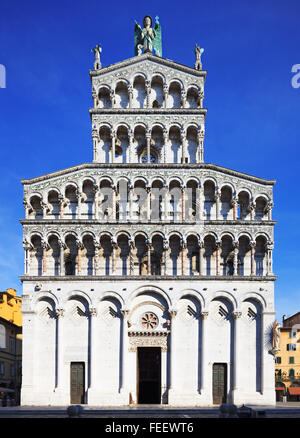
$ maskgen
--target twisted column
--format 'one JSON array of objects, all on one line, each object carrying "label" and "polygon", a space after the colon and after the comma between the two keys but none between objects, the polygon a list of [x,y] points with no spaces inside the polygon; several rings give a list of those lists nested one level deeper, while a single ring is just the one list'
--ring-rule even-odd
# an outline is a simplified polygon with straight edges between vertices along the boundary
[{"label": "twisted column", "polygon": [[238,241],[234,241],[233,243],[234,251],[233,268],[233,275],[236,276],[238,275],[238,259],[239,243]]}]

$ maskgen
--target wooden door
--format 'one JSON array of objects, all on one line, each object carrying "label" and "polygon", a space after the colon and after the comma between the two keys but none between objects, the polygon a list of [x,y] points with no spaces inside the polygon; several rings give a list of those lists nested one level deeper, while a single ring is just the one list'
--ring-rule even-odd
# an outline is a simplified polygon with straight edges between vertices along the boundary
[{"label": "wooden door", "polygon": [[221,363],[217,363],[213,364],[213,404],[217,404],[219,405],[223,403],[226,403],[227,397],[227,364]]},{"label": "wooden door", "polygon": [[138,350],[137,384],[138,398],[138,404],[160,404],[161,400],[161,348],[157,347],[139,347]]},{"label": "wooden door", "polygon": [[85,366],[84,362],[72,362],[70,368],[70,384],[71,404],[83,404],[84,402],[85,384]]}]

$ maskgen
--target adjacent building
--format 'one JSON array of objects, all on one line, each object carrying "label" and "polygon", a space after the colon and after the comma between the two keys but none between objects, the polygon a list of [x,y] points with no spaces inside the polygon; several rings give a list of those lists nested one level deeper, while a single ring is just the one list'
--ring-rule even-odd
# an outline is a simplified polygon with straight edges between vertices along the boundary
[{"label": "adjacent building", "polygon": [[21,302],[21,298],[16,295],[16,291],[13,289],[8,289],[5,291],[0,292],[0,403],[3,404],[7,399],[14,400],[15,404],[20,402],[20,395],[22,371],[22,323]]},{"label": "adjacent building", "polygon": [[86,403],[92,405],[125,405],[129,403],[207,406],[227,402],[271,405],[275,403],[274,368],[271,333],[274,320],[274,276],[272,268],[273,230],[275,223],[272,219],[273,187],[275,182],[204,162],[204,145],[206,110],[203,105],[206,71],[202,69],[201,50],[197,45],[195,66],[191,67],[162,57],[161,28],[157,18],[153,27],[151,17],[146,16],[142,26],[135,26],[135,56],[106,67],[101,66],[101,47],[96,45],[94,69],[90,71],[93,105],[90,110],[93,151],[92,162],[23,181],[25,217],[22,221],[25,256],[25,272],[21,278],[23,283],[23,364],[22,405],[62,405],[72,403]]},{"label": "adjacent building", "polygon": [[275,372],[276,386],[276,397],[279,402],[284,397],[291,401],[300,401],[300,346],[299,348],[300,340],[300,312],[299,312],[287,318],[283,317],[282,326],[280,329],[280,340],[279,347],[280,349],[276,356]]}]

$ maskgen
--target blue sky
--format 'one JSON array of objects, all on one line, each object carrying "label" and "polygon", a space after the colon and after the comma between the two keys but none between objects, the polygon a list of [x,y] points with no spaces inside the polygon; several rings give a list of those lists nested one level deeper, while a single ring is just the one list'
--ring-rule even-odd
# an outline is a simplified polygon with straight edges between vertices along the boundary
[{"label": "blue sky", "polygon": [[30,178],[82,163],[92,161],[91,125],[88,110],[92,105],[91,88],[88,71],[93,67],[92,49],[99,41],[103,49],[101,58],[103,67],[134,56],[133,33],[135,19],[141,23],[145,14],[158,15],[162,26],[163,52],[164,57],[189,66],[194,65],[194,47],[196,42],[205,49],[202,60],[207,73],[204,105],[208,110],[206,124],[205,161],[267,179],[275,179],[273,218],[278,221],[275,230],[274,271],[278,278],[275,284],[275,301],[277,318],[300,311],[300,287],[299,282],[300,200],[298,184],[300,157],[298,140],[300,132],[300,88],[293,88],[291,84],[293,64],[300,64],[300,0],[265,0],[155,1],[149,3],[133,1],[65,0],[56,1],[14,0],[0,0],[0,63],[6,68],[6,88],[0,88],[1,179],[0,206],[0,291],[13,286],[20,296],[22,287],[19,277],[23,272],[22,228],[19,221],[24,215],[21,179]]}]

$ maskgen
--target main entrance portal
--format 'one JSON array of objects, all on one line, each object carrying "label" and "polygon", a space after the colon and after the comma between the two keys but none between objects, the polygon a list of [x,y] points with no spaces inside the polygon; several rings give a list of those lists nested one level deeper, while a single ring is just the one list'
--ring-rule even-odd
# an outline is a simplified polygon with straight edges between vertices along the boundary
[{"label": "main entrance portal", "polygon": [[161,404],[161,348],[157,347],[139,347],[138,350],[137,382],[138,404]]}]

